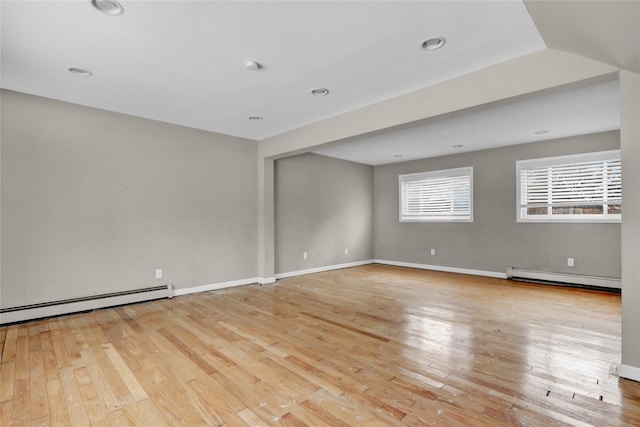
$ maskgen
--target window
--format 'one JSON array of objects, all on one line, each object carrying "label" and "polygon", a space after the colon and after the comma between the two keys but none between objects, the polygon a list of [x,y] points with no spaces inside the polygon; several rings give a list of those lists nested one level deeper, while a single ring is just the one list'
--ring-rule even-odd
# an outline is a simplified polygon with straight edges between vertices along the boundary
[{"label": "window", "polygon": [[518,180],[518,214],[517,221],[525,222],[620,222],[622,205],[621,170],[620,150],[539,159],[518,161],[516,165]]},{"label": "window", "polygon": [[457,221],[473,222],[472,187],[473,167],[461,168],[403,175],[399,175],[400,205],[400,222],[407,222],[434,221],[438,222]]}]

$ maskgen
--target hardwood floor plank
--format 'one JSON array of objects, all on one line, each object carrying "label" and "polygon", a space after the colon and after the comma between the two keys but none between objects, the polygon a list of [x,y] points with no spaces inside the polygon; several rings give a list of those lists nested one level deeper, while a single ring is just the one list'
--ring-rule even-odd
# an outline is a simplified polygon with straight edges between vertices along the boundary
[{"label": "hardwood floor plank", "polygon": [[96,397],[92,399],[84,401],[84,405],[87,412],[87,415],[91,421],[91,427],[98,427],[109,426],[109,421],[107,417],[107,413],[105,411],[106,408],[100,399]]},{"label": "hardwood floor plank", "polygon": [[151,400],[147,399],[146,400],[138,401],[124,407],[124,410],[133,412],[136,419],[141,421],[140,425],[147,426],[168,427],[169,425],[163,416],[161,415],[156,406]]},{"label": "hardwood floor plank", "polygon": [[166,363],[170,368],[172,373],[177,376],[180,380],[185,382],[197,378],[201,373],[196,364],[185,358],[183,353],[161,334],[156,330],[148,327],[144,334],[145,339],[149,340],[155,347],[159,349],[157,354],[161,359],[161,363]]},{"label": "hardwood floor plank", "polygon": [[28,379],[30,375],[29,368],[30,370],[29,363],[30,359],[29,354],[29,341],[28,336],[19,336],[17,340],[16,351],[16,368],[15,379],[18,380]]},{"label": "hardwood floor plank", "polygon": [[341,419],[340,416],[334,414],[330,412],[316,403],[308,400],[305,401],[300,404],[311,414],[327,423],[328,425],[342,427],[349,427],[351,424]]},{"label": "hardwood floor plank", "polygon": [[311,369],[307,368],[314,368],[299,359],[289,356],[283,359],[277,356],[267,354],[269,361],[264,364],[271,367],[278,366],[274,369],[285,377],[279,381],[286,381],[290,383],[306,385],[305,389],[309,392],[316,392],[320,387],[337,395],[342,394],[342,389],[330,382],[322,378],[325,374],[319,370]]},{"label": "hardwood floor plank", "polygon": [[245,406],[236,399],[230,394],[225,393],[225,389],[208,376],[203,378],[193,380],[188,383],[189,387],[198,394],[208,408],[212,411],[225,423],[232,425],[242,423],[240,418],[236,414],[236,412],[242,410]]},{"label": "hardwood floor plank", "polygon": [[307,425],[300,419],[295,415],[290,412],[287,412],[287,413],[277,419],[276,422],[280,425],[286,426],[289,427],[303,427]]},{"label": "hardwood floor plank", "polygon": [[270,286],[252,285],[0,327],[0,425],[138,426],[161,425],[205,426],[284,425],[334,426],[565,426],[640,425],[640,383],[617,378],[615,371],[620,362],[621,296],[577,289],[517,283],[505,280],[377,265],[365,266],[283,279]]},{"label": "hardwood floor plank", "polygon": [[129,367],[131,371],[138,371],[144,368],[146,359],[151,355],[158,353],[158,348],[153,346],[146,340],[140,339],[142,335],[135,334],[137,335],[130,336],[118,341],[110,343],[118,353],[123,360],[125,364]]},{"label": "hardwood floor plank", "polygon": [[148,395],[135,376],[124,361],[120,355],[115,349],[111,343],[102,345],[104,351],[120,376],[133,397],[137,401],[148,399]]},{"label": "hardwood floor plank", "polygon": [[17,325],[1,328],[6,330],[4,339],[2,357],[2,363],[6,363],[15,360],[17,349],[17,337],[18,329]]},{"label": "hardwood floor plank", "polygon": [[218,371],[187,345],[179,338],[169,331],[165,329],[159,329],[158,332],[170,342],[185,356],[193,363],[202,371],[207,374],[212,374]]},{"label": "hardwood floor plank", "polygon": [[137,334],[143,333],[144,329],[135,319],[135,318],[130,315],[126,307],[116,307],[115,311],[126,323],[131,330]]},{"label": "hardwood floor plank", "polygon": [[284,405],[291,405],[296,403],[295,399],[288,395],[286,401],[282,395],[272,386],[262,381],[253,381],[250,376],[242,375],[241,368],[235,366],[213,375],[218,383],[224,386],[225,390],[250,409],[265,422],[271,423],[273,419],[282,415],[286,412],[279,406]]},{"label": "hardwood floor plank", "polygon": [[338,322],[308,313],[303,311],[300,314],[311,317],[311,318],[322,321],[347,330],[359,334],[385,342],[389,342],[390,340],[389,338],[383,337],[360,329],[353,327],[349,325]]},{"label": "hardwood floor plank", "polygon": [[41,350],[30,352],[30,374],[29,378],[30,382],[30,404],[31,420],[35,421],[45,417],[49,418],[49,408],[48,399],[46,393],[46,378],[44,373],[44,369]]},{"label": "hardwood floor plank", "polygon": [[226,392],[226,388],[216,380],[217,376],[213,375],[208,375],[189,382],[188,385],[204,397],[205,394],[209,394],[213,398],[220,402],[221,410],[226,413],[227,409],[231,412],[237,412],[245,408],[245,405],[237,399],[231,394]]},{"label": "hardwood floor plank", "polygon": [[144,359],[145,363],[141,368],[134,372],[134,374],[139,380],[145,389],[145,390],[152,389],[152,384],[155,385],[168,381],[175,377],[171,371],[171,367],[167,362],[159,353],[152,353]]},{"label": "hardwood floor plank", "polygon": [[[210,406],[205,398],[202,397],[195,389],[188,384],[184,388],[184,390],[189,406],[193,407],[202,417],[208,425],[223,425],[225,421],[216,411],[215,406]],[[195,379],[189,382],[196,381]]]},{"label": "hardwood floor plank", "polygon": [[103,402],[98,398],[93,398],[84,402],[86,411],[91,423],[91,427],[106,427],[110,426]]},{"label": "hardwood floor plank", "polygon": [[[189,427],[190,425],[180,414],[174,403],[168,399],[161,393],[155,387],[149,390],[149,396],[150,402],[153,402],[157,411],[164,419],[166,424],[170,426],[180,426]],[[205,425],[203,422],[197,425]]]},{"label": "hardwood floor plank", "polygon": [[15,372],[15,367],[16,363],[14,359],[9,362],[3,363],[0,367],[0,402],[6,402],[12,400],[14,396]]},{"label": "hardwood floor plank", "polygon": [[71,422],[67,408],[62,382],[59,378],[55,378],[46,382],[46,389],[50,412],[51,426],[62,427],[71,425]]},{"label": "hardwood floor plank", "polygon": [[78,368],[73,371],[81,394],[84,401],[92,400],[98,398],[99,394],[91,379],[91,377],[87,369],[88,368]]},{"label": "hardwood floor plank", "polygon": [[128,395],[128,390],[117,373],[110,366],[106,365],[104,360],[99,361],[100,350],[94,349],[96,352],[89,350],[82,350],[81,354],[94,387],[99,391],[98,395],[106,407],[105,411],[108,412],[118,409],[123,405],[122,397]]},{"label": "hardwood floor plank", "polygon": [[[251,342],[265,350],[269,350],[274,353],[283,358],[289,355],[284,352],[282,352],[276,348],[273,348],[273,342],[268,342],[258,337],[264,334],[259,331],[252,328],[244,327],[244,331],[226,322],[219,320],[221,321],[216,322],[223,327],[246,339],[247,341]],[[244,332],[246,331],[252,331],[250,332]]]},{"label": "hardwood floor plank", "polygon": [[2,363],[2,356],[4,352],[5,341],[6,341],[7,328],[0,328],[0,363]]},{"label": "hardwood floor plank", "polygon": [[0,402],[0,425],[7,426],[11,425],[13,413],[13,400],[8,400],[10,401]]},{"label": "hardwood floor plank", "polygon": [[39,419],[32,421],[30,425],[32,427],[49,427],[51,426],[51,422],[50,417],[46,416]]},{"label": "hardwood floor plank", "polygon": [[50,330],[49,329],[48,323],[43,323],[43,324],[42,328],[46,326],[47,330],[40,332],[41,351],[53,351],[52,335]]},{"label": "hardwood floor plank", "polygon": [[197,426],[208,425],[207,420],[208,417],[205,411],[200,410],[199,406],[195,406],[191,404],[187,395],[186,385],[181,384],[177,381],[167,381],[157,385],[158,394],[162,396],[176,408],[176,412],[174,415],[179,416],[180,419],[185,421],[186,424],[190,426]]},{"label": "hardwood floor plank", "polygon": [[72,425],[90,425],[91,423],[85,408],[85,404],[76,381],[76,378],[71,367],[65,367],[60,370],[60,378],[64,394],[64,398]]},{"label": "hardwood floor plank", "polygon": [[[61,357],[58,364],[59,367],[64,366],[67,366],[59,364],[65,362],[74,367],[83,367],[83,361],[80,353],[80,349],[74,333],[72,332],[70,318],[67,322],[62,318],[61,323],[60,333],[63,344],[64,352],[60,352],[56,351],[56,355]],[[54,343],[54,349],[55,347],[55,341]]]},{"label": "hardwood floor plank", "polygon": [[40,330],[40,323],[33,323],[29,328],[29,352],[41,351]]},{"label": "hardwood floor plank", "polygon": [[97,343],[102,344],[109,342],[117,342],[136,333],[113,309],[96,313],[95,319],[96,323],[96,327],[95,336],[98,341]]},{"label": "hardwood floor plank", "polygon": [[70,364],[66,349],[64,342],[61,338],[54,338],[52,333],[52,343],[55,356],[56,363],[56,367],[61,368],[65,367],[70,366]]},{"label": "hardwood floor plank", "polygon": [[9,425],[30,425],[31,419],[30,393],[29,380],[27,379],[20,379],[15,381],[15,389],[13,403],[13,409],[12,420]]},{"label": "hardwood floor plank", "polygon": [[247,426],[262,427],[268,427],[268,424],[260,418],[248,408],[246,408],[236,414],[242,419]]},{"label": "hardwood floor plank", "polygon": [[[44,350],[40,353],[42,353],[43,365],[45,380],[49,380],[59,377],[59,371],[57,366],[57,362],[55,352],[52,350]],[[52,346],[53,349],[53,343]]]}]

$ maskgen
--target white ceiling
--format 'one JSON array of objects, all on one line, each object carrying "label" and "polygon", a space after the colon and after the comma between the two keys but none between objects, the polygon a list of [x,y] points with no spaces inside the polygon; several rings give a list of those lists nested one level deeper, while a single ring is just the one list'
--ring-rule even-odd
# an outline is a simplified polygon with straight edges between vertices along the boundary
[{"label": "white ceiling", "polygon": [[[94,9],[88,1],[2,1],[1,87],[12,90],[128,114],[258,140],[545,48],[543,41],[522,1],[252,1],[120,1],[126,10],[122,16],[107,16]],[[431,36],[443,36],[448,40],[443,50],[423,51],[421,42]],[[77,77],[66,71],[70,66],[92,70],[93,77]],[[326,97],[312,97],[311,88],[326,87],[332,92]],[[256,72],[244,69],[246,60],[256,60],[264,67]],[[248,116],[263,116],[263,121],[249,122]]]},{"label": "white ceiling", "polygon": [[[0,5],[1,32],[0,87],[11,90],[137,116],[257,140],[276,135],[545,48],[563,50],[640,73],[640,1],[484,1],[137,1],[121,0],[126,12],[120,16],[107,16],[92,8],[90,0],[57,1],[1,0]],[[479,111],[364,135],[316,152],[370,164],[386,163],[614,129],[619,126],[617,83],[611,82]],[[429,52],[419,48],[422,41],[434,35],[448,39],[443,49]],[[92,70],[93,77],[78,77],[66,71],[70,66]],[[324,86],[332,92],[326,97],[313,97],[310,90]],[[253,72],[244,68],[246,60],[258,61],[263,67]],[[263,116],[263,121],[249,122],[248,116]],[[532,133],[540,129],[551,130],[546,136]]]},{"label": "white ceiling", "polygon": [[[616,80],[529,99],[472,113],[460,113],[450,118],[413,124],[353,138],[313,152],[320,154],[371,165],[376,165],[444,155],[454,153],[479,150],[517,144],[612,130],[620,128],[620,107],[619,84]],[[535,134],[542,130],[550,131],[545,134]],[[453,145],[464,145],[457,148]]]}]

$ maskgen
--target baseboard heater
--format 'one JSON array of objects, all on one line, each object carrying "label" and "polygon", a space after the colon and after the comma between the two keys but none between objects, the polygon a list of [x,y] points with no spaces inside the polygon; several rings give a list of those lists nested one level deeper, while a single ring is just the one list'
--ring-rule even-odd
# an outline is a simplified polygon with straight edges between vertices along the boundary
[{"label": "baseboard heater", "polygon": [[537,283],[554,284],[600,290],[619,292],[621,288],[621,279],[603,277],[550,272],[526,269],[511,267],[507,267],[506,272],[507,278],[519,281],[525,281]]},{"label": "baseboard heater", "polygon": [[173,297],[173,288],[171,284],[160,286],[96,295],[73,298],[55,301],[4,308],[0,308],[0,324],[6,324],[48,317],[63,314],[86,311],[101,308],[157,299]]}]

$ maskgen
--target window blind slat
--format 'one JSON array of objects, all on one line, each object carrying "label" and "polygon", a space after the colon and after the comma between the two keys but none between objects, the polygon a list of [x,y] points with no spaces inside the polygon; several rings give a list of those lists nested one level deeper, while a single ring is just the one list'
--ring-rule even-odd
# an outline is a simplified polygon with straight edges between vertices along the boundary
[{"label": "window blind slat", "polygon": [[463,168],[459,169],[440,171],[400,176],[400,193],[401,221],[411,221],[446,220],[450,218],[458,220],[471,217],[471,202],[472,168]]},{"label": "window blind slat", "polygon": [[[585,155],[569,156],[518,162],[520,185],[520,207],[519,218],[526,218],[530,209],[537,209],[530,217],[538,219],[544,216],[539,208],[546,208],[548,217],[556,215],[565,218],[569,215],[594,215],[593,211],[600,212],[600,216],[607,216],[607,205],[614,205],[618,206],[622,204],[621,169],[621,163],[618,150],[613,152],[591,153]],[[575,161],[579,158],[589,157],[589,161]],[[566,159],[565,163],[560,159]]]}]

